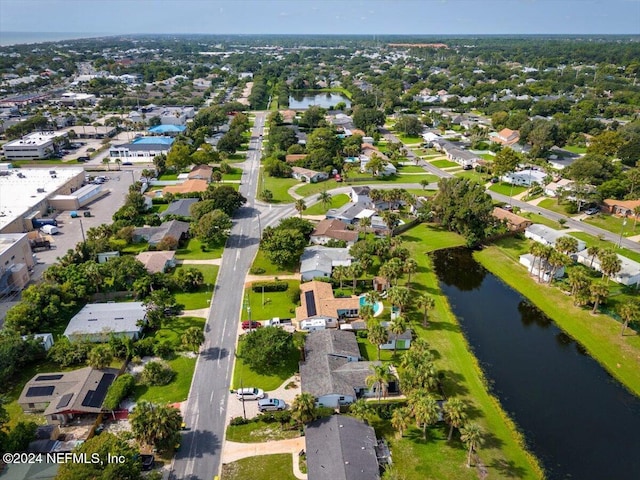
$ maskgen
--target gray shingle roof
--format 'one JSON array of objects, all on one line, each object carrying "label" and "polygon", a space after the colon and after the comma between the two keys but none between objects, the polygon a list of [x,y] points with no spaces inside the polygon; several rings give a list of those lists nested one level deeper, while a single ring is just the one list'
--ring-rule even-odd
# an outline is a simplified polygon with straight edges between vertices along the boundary
[{"label": "gray shingle roof", "polygon": [[198,202],[200,200],[197,198],[184,198],[186,199],[181,199],[171,202],[166,210],[160,213],[160,217],[164,217],[168,215],[176,215],[189,218],[191,216],[190,209],[191,205]]}]

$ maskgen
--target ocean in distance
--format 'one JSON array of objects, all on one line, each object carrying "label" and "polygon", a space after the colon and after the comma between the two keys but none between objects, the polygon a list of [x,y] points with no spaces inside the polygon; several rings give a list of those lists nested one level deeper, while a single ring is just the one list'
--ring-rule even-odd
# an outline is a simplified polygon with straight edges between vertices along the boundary
[{"label": "ocean in distance", "polygon": [[22,32],[0,31],[0,46],[7,46],[21,44],[30,44],[55,41],[68,40],[96,37],[107,36],[107,33],[79,32]]}]

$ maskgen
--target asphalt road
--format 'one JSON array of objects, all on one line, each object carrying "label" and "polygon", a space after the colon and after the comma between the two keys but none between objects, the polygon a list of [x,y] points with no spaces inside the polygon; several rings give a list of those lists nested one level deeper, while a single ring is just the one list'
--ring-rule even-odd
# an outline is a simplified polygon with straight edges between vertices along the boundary
[{"label": "asphalt road", "polygon": [[[198,359],[185,412],[185,421],[189,430],[183,434],[182,445],[175,458],[170,478],[184,480],[210,480],[219,473],[225,430],[226,407],[229,393],[238,328],[239,315],[242,306],[244,281],[259,245],[259,229],[258,212],[254,199],[259,176],[260,155],[262,139],[258,136],[263,132],[266,113],[257,113],[246,161],[241,166],[244,170],[240,191],[248,200],[245,206],[238,210],[234,218],[234,223],[224,251],[209,314],[205,328],[205,343]],[[266,219],[277,215],[280,211],[266,208]]]}]

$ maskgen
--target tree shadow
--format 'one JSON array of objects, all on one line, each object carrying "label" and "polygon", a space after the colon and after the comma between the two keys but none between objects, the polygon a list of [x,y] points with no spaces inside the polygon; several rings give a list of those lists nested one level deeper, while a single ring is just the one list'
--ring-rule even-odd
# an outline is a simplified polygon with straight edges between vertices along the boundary
[{"label": "tree shadow", "polygon": [[490,432],[486,432],[483,434],[483,438],[484,442],[483,443],[485,447],[490,448],[494,448],[498,449],[502,447],[504,445],[504,441],[499,438],[492,433]]},{"label": "tree shadow", "polygon": [[460,373],[449,370],[443,370],[440,372],[442,375],[442,383],[444,391],[448,396],[463,396],[468,394],[468,389],[465,385],[465,381],[464,377]]},{"label": "tree shadow", "polygon": [[502,459],[494,459],[492,463],[488,466],[493,469],[499,472],[501,478],[524,478],[526,471],[523,467],[516,465],[514,461]]},{"label": "tree shadow", "polygon": [[[221,451],[221,441],[217,436],[210,431],[190,430],[182,434],[181,445],[175,456],[175,460],[179,462],[188,460],[190,458],[201,458],[205,455],[214,455]],[[174,480],[201,480],[201,477],[194,474],[186,476],[178,476],[175,470],[169,474],[169,479]]]},{"label": "tree shadow", "polygon": [[217,360],[222,359],[227,357],[229,353],[227,349],[225,348],[214,347],[210,347],[201,351],[200,356],[207,360]]},{"label": "tree shadow", "polygon": [[443,331],[447,331],[451,332],[460,333],[460,326],[456,325],[449,322],[429,320],[429,325],[428,330]]}]

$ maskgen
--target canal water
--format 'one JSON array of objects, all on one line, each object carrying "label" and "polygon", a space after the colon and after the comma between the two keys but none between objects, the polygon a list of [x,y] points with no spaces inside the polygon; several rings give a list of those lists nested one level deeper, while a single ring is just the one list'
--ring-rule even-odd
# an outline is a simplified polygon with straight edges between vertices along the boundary
[{"label": "canal water", "polygon": [[550,479],[597,480],[640,480],[640,399],[629,392],[585,352],[583,348],[560,330],[546,315],[475,261],[470,250],[461,248],[438,251],[431,255],[442,291],[446,295],[468,341],[482,367],[494,393],[508,413],[524,433],[529,449],[541,460]]},{"label": "canal water", "polygon": [[305,92],[298,92],[296,91],[291,94],[289,98],[289,108],[294,110],[301,109],[306,109],[313,105],[319,106],[326,109],[329,109],[341,102],[345,103],[348,109],[351,105],[350,100],[342,94],[330,92],[321,92],[311,93],[307,91]]}]

